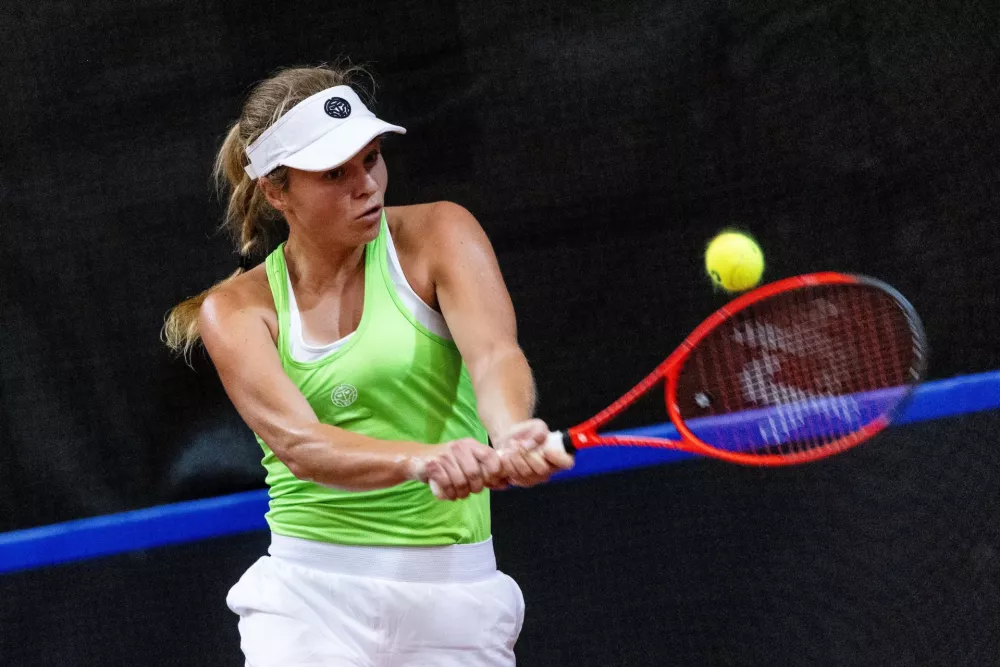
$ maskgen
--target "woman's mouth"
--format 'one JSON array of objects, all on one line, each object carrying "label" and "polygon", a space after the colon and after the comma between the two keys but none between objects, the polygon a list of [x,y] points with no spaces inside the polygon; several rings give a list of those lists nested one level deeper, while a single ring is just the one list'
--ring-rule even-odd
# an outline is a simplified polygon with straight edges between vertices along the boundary
[{"label": "woman's mouth", "polygon": [[358,219],[368,222],[375,222],[379,221],[381,216],[382,206],[378,205],[367,209]]}]

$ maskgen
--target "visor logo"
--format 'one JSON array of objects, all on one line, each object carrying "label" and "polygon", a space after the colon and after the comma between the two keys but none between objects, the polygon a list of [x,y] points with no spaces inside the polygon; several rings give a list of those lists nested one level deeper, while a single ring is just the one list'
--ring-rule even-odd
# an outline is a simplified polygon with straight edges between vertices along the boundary
[{"label": "visor logo", "polygon": [[351,112],[351,107],[348,101],[339,97],[332,97],[325,102],[324,109],[327,115],[337,119],[343,119],[348,117]]}]

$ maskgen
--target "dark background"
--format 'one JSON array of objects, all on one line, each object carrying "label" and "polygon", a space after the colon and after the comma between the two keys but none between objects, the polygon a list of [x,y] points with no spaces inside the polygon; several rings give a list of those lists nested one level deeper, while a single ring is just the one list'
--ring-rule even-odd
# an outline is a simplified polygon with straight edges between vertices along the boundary
[{"label": "dark background", "polygon": [[[199,357],[193,371],[169,356],[158,340],[163,317],[170,306],[225,276],[237,265],[208,182],[212,160],[249,87],[277,67],[351,58],[376,74],[378,113],[410,131],[387,145],[390,205],[450,198],[474,211],[496,247],[517,310],[523,346],[537,373],[541,416],[557,427],[585,418],[641,378],[725,297],[713,292],[700,264],[706,240],[726,226],[756,234],[768,260],[767,279],[823,269],[866,272],[898,286],[922,314],[932,346],[932,378],[1000,367],[1000,298],[997,286],[1000,138],[1000,6],[989,0],[958,3],[883,1],[486,2],[264,3],[142,1],[56,2],[8,2],[0,15],[0,189],[3,241],[0,245],[0,531],[260,487],[259,449],[228,403],[208,362]],[[960,441],[945,423],[906,429],[854,457],[792,471],[758,472],[701,462],[497,496],[496,529],[504,564],[544,613],[526,626],[521,652],[531,664],[641,664],[686,654],[677,664],[758,664],[781,635],[789,664],[985,664],[952,653],[966,635],[971,656],[997,655],[996,503],[995,423],[960,420]],[[24,627],[119,627],[121,642],[151,642],[153,628],[122,630],[102,608],[146,610],[136,591],[171,592],[155,609],[176,640],[190,631],[197,613],[218,614],[224,590],[261,550],[260,536],[102,560],[3,579],[26,605],[15,624],[26,647],[41,640]],[[226,615],[187,640],[231,654],[236,627]],[[574,596],[572,624],[586,637],[548,636],[550,618]],[[650,585],[616,578],[643,559],[659,562]],[[77,645],[78,663],[97,665],[102,646],[81,640]],[[930,627],[949,636],[952,654],[926,642]],[[522,528],[538,507],[549,531]],[[778,570],[748,580],[759,556]],[[805,560],[815,578],[807,586],[793,575]],[[885,593],[878,582],[894,575],[903,583]],[[186,583],[167,586],[171,576],[196,572]],[[972,480],[936,471],[970,470]],[[812,659],[811,641],[829,654]],[[39,625],[48,613],[66,623]]]}]

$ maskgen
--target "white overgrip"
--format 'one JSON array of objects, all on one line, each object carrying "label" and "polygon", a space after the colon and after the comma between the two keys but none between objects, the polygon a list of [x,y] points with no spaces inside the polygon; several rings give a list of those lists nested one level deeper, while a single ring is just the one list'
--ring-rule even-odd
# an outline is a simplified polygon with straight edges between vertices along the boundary
[{"label": "white overgrip", "polygon": [[560,454],[566,454],[567,452],[564,442],[564,437],[562,431],[553,431],[555,432],[550,432],[542,449],[551,453]]}]

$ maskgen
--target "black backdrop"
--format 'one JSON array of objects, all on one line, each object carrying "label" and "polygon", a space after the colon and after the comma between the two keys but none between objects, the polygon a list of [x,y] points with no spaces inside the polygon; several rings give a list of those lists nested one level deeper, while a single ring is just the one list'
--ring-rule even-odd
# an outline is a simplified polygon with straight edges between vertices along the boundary
[{"label": "black backdrop", "polygon": [[[831,1],[513,2],[294,4],[126,0],[94,2],[7,2],[0,16],[2,243],[0,247],[0,531],[256,487],[262,483],[258,449],[231,409],[203,358],[192,371],[166,354],[157,336],[168,307],[229,273],[237,261],[217,226],[221,208],[208,189],[211,160],[250,85],[276,67],[350,57],[377,74],[379,113],[411,131],[388,145],[389,203],[452,199],[472,209],[491,236],[518,311],[522,343],[537,373],[543,417],[556,426],[582,418],[632,385],[722,300],[701,273],[700,255],[708,238],[723,226],[741,226],[757,235],[768,258],[768,279],[819,269],[858,271],[884,278],[910,297],[925,320],[932,346],[931,375],[939,377],[1000,367],[1000,290],[996,289],[1000,86],[1000,7],[988,0],[964,3]],[[984,474],[978,483],[893,467],[893,456],[926,456],[943,437],[933,433],[891,440],[868,459],[792,472],[754,508],[720,504],[714,480],[750,485],[758,474],[715,466],[666,468],[498,498],[497,534],[508,535],[502,555],[533,598],[554,605],[571,572],[613,586],[603,573],[658,531],[684,489],[689,518],[666,533],[686,559],[653,589],[718,578],[718,590],[743,591],[747,600],[680,585],[664,651],[706,640],[768,587],[742,587],[740,568],[690,574],[718,551],[708,535],[728,535],[755,511],[757,530],[789,518],[774,549],[789,551],[776,563],[788,568],[809,514],[784,512],[819,474],[818,499],[842,493],[869,475],[885,483],[861,487],[872,494],[827,516],[879,529],[878,503],[910,492],[917,500],[893,506],[904,525],[893,544],[925,568],[951,563],[917,536],[925,518],[960,535],[945,540],[977,575],[956,586],[932,577],[882,608],[887,653],[919,641],[923,625],[947,622],[948,636],[974,633],[974,623],[997,628],[997,600],[978,590],[985,580],[995,589],[996,505],[943,501],[958,492],[996,493],[1000,476],[987,448],[953,446],[939,465]],[[591,514],[637,506],[652,517],[624,552],[612,550],[622,531],[594,516],[586,526],[568,518],[550,526],[553,546],[584,559],[548,584],[518,523],[535,503],[554,514],[574,502],[587,502]],[[873,635],[867,616],[843,620],[867,585],[901,569],[915,586],[926,572],[903,557],[886,561],[871,554],[870,576],[854,589],[844,568],[816,582],[848,587],[834,611],[805,601],[801,611],[827,620],[821,645],[845,652],[824,664],[849,664]],[[59,577],[112,581],[145,554],[23,575],[20,591],[40,601],[62,590]],[[607,612],[607,652],[591,664],[653,664],[610,659],[613,643],[634,645],[652,610],[622,596],[616,613]],[[189,547],[190,554],[219,554],[217,590],[260,549],[256,539]],[[816,541],[838,562],[860,563],[871,535],[832,531]],[[545,637],[543,621],[525,637],[530,655],[580,655]],[[95,591],[65,594],[67,619],[87,608]],[[695,652],[690,664],[762,664]],[[915,651],[894,664],[934,664],[934,650]],[[948,609],[949,621],[914,611],[910,603]],[[996,430],[967,426],[961,437],[996,439]],[[599,596],[580,603],[593,616],[609,600]],[[165,615],[201,602],[164,601]],[[135,587],[104,589],[109,605]],[[976,646],[996,647],[996,636],[979,634]],[[565,653],[536,652],[548,641]]]},{"label": "black backdrop", "polygon": [[0,531],[260,485],[256,448],[222,394],[211,368],[201,361],[196,374],[168,357],[157,336],[167,308],[225,275],[235,266],[208,183],[212,158],[248,87],[277,66],[319,62],[347,54],[376,73],[380,113],[411,131],[388,147],[389,203],[452,199],[473,210],[494,241],[518,311],[522,342],[538,374],[542,416],[555,425],[582,418],[635,382],[721,301],[702,274],[700,256],[708,237],[723,226],[742,226],[759,236],[769,261],[767,278],[824,269],[866,272],[893,283],[911,298],[927,322],[936,377],[997,367],[1000,298],[993,283],[997,256],[1000,12],[996,3],[864,2],[596,2],[541,6],[527,1],[363,4],[102,1],[95,3],[39,2],[6,4],[2,20],[3,150],[2,338],[0,419],[3,427]]}]

